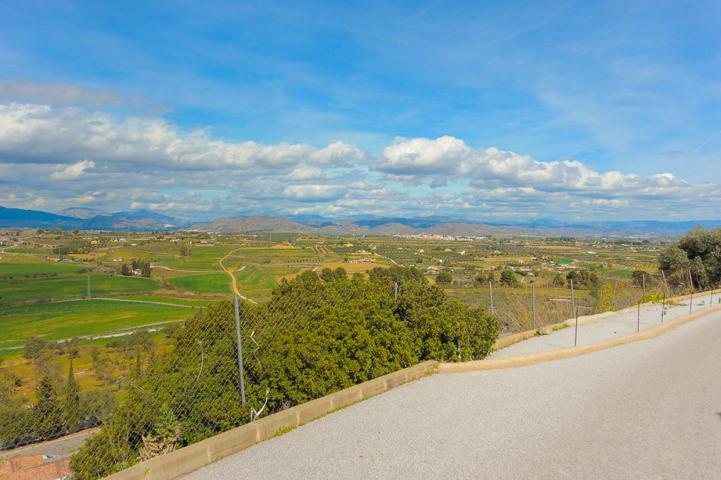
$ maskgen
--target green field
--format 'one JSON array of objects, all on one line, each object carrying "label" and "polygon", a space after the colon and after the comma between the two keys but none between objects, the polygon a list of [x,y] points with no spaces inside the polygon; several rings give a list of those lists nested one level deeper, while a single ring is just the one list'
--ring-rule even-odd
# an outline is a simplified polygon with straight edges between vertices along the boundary
[{"label": "green field", "polygon": [[1,320],[3,335],[0,339],[0,352],[13,353],[9,348],[22,346],[28,339],[38,336],[48,340],[55,340],[76,337],[102,335],[125,331],[144,326],[185,319],[191,315],[199,307],[180,306],[174,307],[163,305],[124,302],[108,300],[91,300],[89,301],[75,301],[47,304],[39,304],[15,307],[4,307]]},{"label": "green field", "polygon": [[169,283],[174,287],[181,290],[204,293],[212,293],[231,294],[231,288],[230,279],[228,275],[224,273],[206,274],[176,277],[169,279]]},{"label": "green field", "polygon": [[[0,304],[9,305],[32,302],[84,298],[87,292],[88,275],[60,275],[49,278],[0,278]],[[133,293],[148,292],[159,289],[158,281],[148,278],[127,277],[96,274],[90,274],[90,280],[92,297],[102,297]]]}]

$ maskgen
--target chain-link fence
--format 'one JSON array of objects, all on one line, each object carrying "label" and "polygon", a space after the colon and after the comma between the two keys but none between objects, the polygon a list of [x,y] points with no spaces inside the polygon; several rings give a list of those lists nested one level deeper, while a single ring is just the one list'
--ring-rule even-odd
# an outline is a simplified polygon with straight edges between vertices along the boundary
[{"label": "chain-link fence", "polygon": [[601,282],[584,280],[551,286],[509,286],[491,282],[475,298],[473,304],[452,299],[416,270],[396,267],[350,276],[341,269],[306,272],[277,286],[269,300],[256,304],[241,300],[214,303],[186,320],[123,336],[101,344],[81,344],[72,340],[24,347],[29,360],[21,367],[0,369],[0,454],[53,439],[78,451],[59,468],[76,479],[99,478],[137,463],[307,401],[426,360],[464,361],[486,357],[499,333],[539,328],[584,314],[619,309],[648,301],[661,301],[668,296],[685,292],[682,285],[672,290],[660,275]]},{"label": "chain-link fence", "polygon": [[143,460],[168,452],[281,410],[428,359],[454,361],[484,358],[499,333],[498,321],[484,310],[448,298],[440,288],[430,285],[420,272],[406,268],[376,269],[367,276],[350,276],[340,269],[304,273],[277,286],[269,300],[258,304],[225,302],[214,303],[187,320],[167,325],[155,332],[139,332],[93,346],[61,341],[38,348],[23,369],[4,368],[0,385],[0,441],[4,450],[50,441],[83,443],[68,463],[69,473],[76,479],[100,478]]}]

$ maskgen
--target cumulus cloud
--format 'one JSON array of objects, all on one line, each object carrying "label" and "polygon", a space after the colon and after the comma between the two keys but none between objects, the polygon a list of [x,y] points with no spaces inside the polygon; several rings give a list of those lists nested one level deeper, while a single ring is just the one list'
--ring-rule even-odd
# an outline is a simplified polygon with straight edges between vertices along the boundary
[{"label": "cumulus cloud", "polygon": [[326,201],[336,199],[341,195],[344,190],[342,186],[338,185],[312,184],[304,184],[302,185],[290,185],[283,190],[283,197],[291,199],[305,202]]},{"label": "cumulus cloud", "polygon": [[301,166],[291,171],[286,177],[291,180],[312,180],[322,178],[324,175],[321,169],[316,167],[310,166]]},{"label": "cumulus cloud", "polygon": [[180,132],[174,125],[160,119],[132,118],[120,122],[106,113],[91,112],[77,108],[54,108],[46,105],[20,104],[0,105],[0,157],[6,161],[24,162],[28,161],[57,163],[73,157],[81,156],[100,161],[148,166],[169,166],[180,169],[220,169],[257,170],[289,167],[302,162],[325,164],[340,164],[362,158],[361,150],[340,142],[318,149],[307,144],[288,144],[264,145],[249,141],[235,143],[212,140],[207,131],[199,130],[187,133]]},{"label": "cumulus cloud", "polygon": [[638,216],[661,218],[682,212],[686,217],[709,211],[708,205],[721,201],[721,188],[715,184],[693,185],[668,172],[648,176],[612,171],[601,172],[577,160],[540,161],[526,155],[493,147],[476,148],[455,137],[421,138],[397,138],[377,157],[341,140],[319,148],[305,143],[262,144],[251,140],[235,142],[216,140],[208,130],[184,131],[160,117],[122,117],[75,107],[12,103],[0,105],[0,204],[23,208],[36,207],[44,202],[57,208],[82,204],[110,211],[142,207],[184,217],[261,213],[286,214],[296,212],[331,214],[420,215],[439,214],[477,219],[528,218],[538,216],[579,217],[610,213],[633,218]]},{"label": "cumulus cloud", "polygon": [[82,176],[87,169],[95,168],[95,163],[90,160],[83,160],[76,163],[62,167],[52,173],[51,178],[58,180],[73,180]]}]

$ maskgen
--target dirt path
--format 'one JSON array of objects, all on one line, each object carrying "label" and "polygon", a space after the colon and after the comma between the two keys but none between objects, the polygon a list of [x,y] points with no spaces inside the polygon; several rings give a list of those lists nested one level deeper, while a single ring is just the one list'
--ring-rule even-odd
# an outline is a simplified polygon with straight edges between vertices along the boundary
[{"label": "dirt path", "polygon": [[190,270],[178,269],[170,267],[159,265],[151,265],[151,268],[157,268],[175,272],[188,273],[218,273],[218,271],[216,270]]},{"label": "dirt path", "polygon": [[[114,301],[119,302],[138,303],[160,305],[177,307],[184,308],[193,308],[193,305],[185,305],[166,302],[152,301],[139,300],[133,299],[123,299],[104,297],[93,297],[89,300]],[[53,301],[47,303],[63,303],[76,302],[87,301],[87,298],[80,298],[76,299],[70,299]]]},{"label": "dirt path", "polygon": [[[230,276],[231,280],[231,284],[233,293],[242,299],[254,304],[257,304],[257,302],[245,296],[239,292],[237,285],[237,280],[234,274],[234,272],[225,267],[223,262],[230,256],[235,252],[239,250],[244,247],[240,247],[230,251],[223,257],[219,260],[219,264],[222,270]],[[246,268],[244,266],[237,270],[237,272],[241,271]]]}]

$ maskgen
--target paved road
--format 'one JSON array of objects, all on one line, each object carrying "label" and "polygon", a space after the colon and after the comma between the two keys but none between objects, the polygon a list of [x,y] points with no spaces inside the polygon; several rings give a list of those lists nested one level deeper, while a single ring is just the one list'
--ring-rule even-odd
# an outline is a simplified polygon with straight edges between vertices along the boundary
[{"label": "paved road", "polygon": [[519,368],[455,374],[439,374],[414,382],[317,420],[277,438],[251,448],[192,474],[189,479],[364,479],[554,479],[708,479],[721,478],[721,314],[715,313],[684,325],[659,337],[582,356]]},{"label": "paved road", "polygon": [[[577,341],[579,346],[593,344],[630,335],[637,332],[639,327],[641,331],[658,326],[662,322],[661,314],[662,304],[642,304],[639,323],[637,307],[618,312],[604,318],[586,323],[580,323],[578,328]],[[548,335],[537,336],[495,352],[489,357],[493,359],[504,359],[566,349],[574,347],[574,327],[569,327],[553,332]],[[718,306],[721,295],[717,293],[712,295],[708,294],[694,296],[692,306],[689,300],[679,301],[673,304],[665,304],[665,311],[663,317],[665,323],[688,315],[690,310],[695,312],[707,309],[712,305]]]}]

